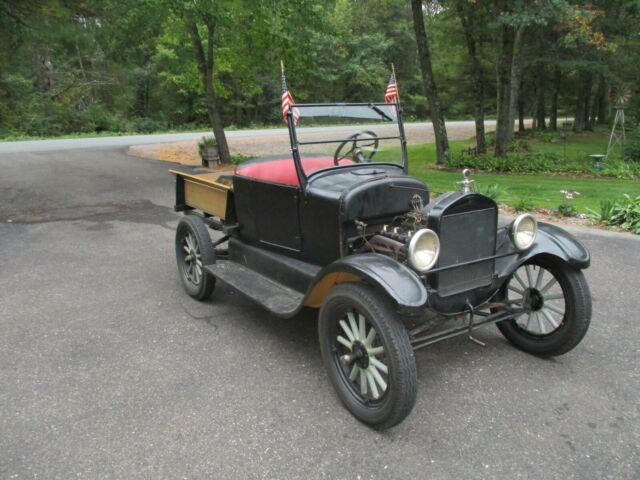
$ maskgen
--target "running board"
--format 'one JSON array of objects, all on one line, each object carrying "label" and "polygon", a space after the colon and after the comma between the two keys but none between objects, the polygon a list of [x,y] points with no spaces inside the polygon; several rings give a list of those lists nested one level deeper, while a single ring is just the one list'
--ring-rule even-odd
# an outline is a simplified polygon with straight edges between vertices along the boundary
[{"label": "running board", "polygon": [[220,280],[251,299],[278,317],[288,318],[293,316],[299,311],[304,298],[304,294],[283,285],[239,263],[228,260],[223,260],[211,265],[205,266],[205,270]]}]

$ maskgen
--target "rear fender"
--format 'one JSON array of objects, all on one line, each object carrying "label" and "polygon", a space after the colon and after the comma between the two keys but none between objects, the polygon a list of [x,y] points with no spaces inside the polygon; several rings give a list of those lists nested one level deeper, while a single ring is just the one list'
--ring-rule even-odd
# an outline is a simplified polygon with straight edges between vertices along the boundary
[{"label": "rear fender", "polygon": [[427,291],[419,277],[410,269],[390,257],[374,253],[366,253],[344,257],[332,263],[319,272],[313,285],[309,290],[305,299],[305,306],[319,307],[333,285],[344,282],[364,281],[388,295],[394,303],[398,312],[407,315],[418,314],[427,304]]},{"label": "rear fender", "polygon": [[[564,230],[551,224],[543,223],[539,223],[535,242],[529,249],[518,254],[496,259],[496,272],[499,277],[503,277],[510,276],[514,271],[531,258],[542,255],[555,257],[563,261],[573,268],[578,269],[584,269],[589,267],[590,263],[590,253],[581,243],[570,234]],[[503,250],[513,248],[508,239],[505,240]]]}]

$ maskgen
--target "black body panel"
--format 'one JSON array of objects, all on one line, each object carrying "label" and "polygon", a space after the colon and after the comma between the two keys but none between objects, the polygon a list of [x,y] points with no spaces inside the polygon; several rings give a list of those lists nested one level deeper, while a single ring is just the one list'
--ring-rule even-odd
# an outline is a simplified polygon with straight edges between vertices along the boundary
[{"label": "black body panel", "polygon": [[234,235],[247,244],[263,248],[307,262],[319,265],[325,265],[348,254],[346,247],[346,239],[356,234],[354,220],[388,220],[410,209],[412,196],[418,194],[424,204],[428,203],[429,195],[427,188],[422,182],[404,174],[401,167],[381,164],[371,165],[357,165],[327,170],[310,176],[305,193],[295,186],[267,182],[237,175],[233,177],[235,206],[235,216],[241,228]]},{"label": "black body panel", "polygon": [[420,181],[404,174],[400,166],[376,165],[362,165],[321,172],[310,177],[304,201],[300,209],[301,226],[304,233],[304,259],[323,266],[348,254],[346,246],[347,240],[356,234],[355,220],[377,223],[382,223],[411,209],[411,200],[417,193],[424,204],[428,203],[429,195],[427,187]]},{"label": "black body panel", "polygon": [[[492,199],[477,193],[449,192],[437,198],[424,208],[423,212],[427,217],[428,227],[435,231],[440,238],[441,250],[440,256],[434,269],[444,269],[427,275],[427,282],[430,293],[430,305],[435,309],[444,313],[460,312],[466,303],[477,304],[485,300],[494,288],[494,256],[496,252],[497,215],[497,206]],[[488,260],[450,268],[445,268],[485,258]]]},{"label": "black body panel", "polygon": [[387,256],[374,253],[366,253],[347,256],[326,267],[317,275],[316,282],[331,272],[344,272],[356,274],[361,277],[375,288],[387,294],[394,302],[398,311],[408,315],[420,313],[426,305],[428,299],[426,289],[417,274],[404,265]]},{"label": "black body panel", "polygon": [[398,311],[408,315],[420,313],[427,303],[427,293],[421,279],[407,267],[386,256],[373,253],[351,255],[332,263],[321,269],[315,265],[290,258],[290,257],[252,246],[232,238],[229,244],[230,257],[227,261],[219,262],[207,270],[241,291],[276,315],[285,318],[290,318],[300,311],[314,286],[326,276],[335,272],[350,273],[368,283],[392,299]]},{"label": "black body panel", "polygon": [[[267,182],[234,175],[234,206],[239,228],[232,232],[229,248],[230,260],[306,297],[317,282],[331,272],[353,273],[386,293],[395,303],[399,311],[409,314],[427,306],[443,314],[463,313],[466,303],[476,307],[490,300],[514,271],[529,258],[541,254],[557,256],[576,268],[586,268],[589,264],[589,252],[569,234],[553,225],[541,224],[535,244],[525,252],[516,251],[505,229],[497,228],[497,206],[492,199],[477,193],[448,192],[429,203],[429,191],[422,182],[404,174],[400,167],[382,164],[358,165],[321,171],[310,176],[304,192],[300,187]],[[363,234],[357,228],[356,221],[364,222],[375,229],[411,209],[418,195],[425,206],[423,210],[428,226],[439,235],[442,253],[433,271],[421,276],[393,258],[373,253],[350,254],[349,245]],[[286,309],[286,317],[298,310],[290,304]],[[270,308],[275,314],[284,315],[284,311]]]},{"label": "black body panel", "polygon": [[[538,255],[543,255],[554,256],[562,260],[575,269],[587,269],[590,265],[590,253],[583,245],[568,232],[560,228],[550,224],[544,223],[539,223],[536,239],[532,247],[523,252],[519,252],[514,255],[501,258],[496,261],[496,275],[500,277],[508,276],[529,259]],[[505,232],[504,235],[506,238],[499,248],[498,254],[514,248]]]},{"label": "black body panel", "polygon": [[288,255],[274,252],[247,244],[232,237],[229,241],[229,259],[245,266],[258,273],[266,276],[287,287],[300,292],[306,292],[312,284],[321,268],[315,265],[292,258]]},{"label": "black body panel", "polygon": [[288,185],[272,183],[235,175],[233,179],[235,204],[237,220],[240,225],[239,236],[242,240],[252,245],[261,246],[279,251],[285,251],[300,252],[302,248],[302,240],[298,213],[298,209],[301,193],[299,187]]}]

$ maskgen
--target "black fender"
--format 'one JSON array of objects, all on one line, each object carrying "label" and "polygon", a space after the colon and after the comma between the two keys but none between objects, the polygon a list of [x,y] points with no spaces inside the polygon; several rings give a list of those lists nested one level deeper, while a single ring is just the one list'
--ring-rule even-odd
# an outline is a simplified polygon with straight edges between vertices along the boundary
[{"label": "black fender", "polygon": [[[563,261],[573,268],[578,269],[588,268],[590,264],[590,253],[578,240],[565,230],[547,223],[539,223],[536,238],[533,245],[527,250],[520,252],[516,255],[512,255],[496,259],[496,272],[498,277],[510,276],[513,272],[529,259],[539,255],[546,255],[555,257]],[[503,246],[497,253],[505,253],[514,247],[506,237]]]},{"label": "black fender", "polygon": [[410,315],[419,313],[426,305],[428,297],[426,288],[417,274],[404,265],[390,257],[374,253],[364,253],[347,256],[335,261],[321,270],[317,275],[311,287],[305,297],[305,305],[315,307],[319,306],[331,287],[336,284],[347,281],[364,281],[379,290],[387,294],[394,303],[398,312],[403,314]]}]

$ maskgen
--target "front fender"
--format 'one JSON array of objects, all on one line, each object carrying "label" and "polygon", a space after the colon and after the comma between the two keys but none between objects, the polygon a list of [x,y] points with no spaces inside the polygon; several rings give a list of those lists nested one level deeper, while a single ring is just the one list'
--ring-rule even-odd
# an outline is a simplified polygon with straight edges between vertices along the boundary
[{"label": "front fender", "polygon": [[374,253],[365,253],[344,257],[327,266],[319,272],[305,299],[305,305],[315,307],[320,306],[325,296],[333,285],[347,281],[364,281],[370,284],[375,288],[384,292],[391,298],[399,312],[408,315],[419,313],[425,306],[427,302],[427,291],[419,277],[409,268],[390,257]]},{"label": "front fender", "polygon": [[[507,256],[496,260],[496,272],[499,277],[504,277],[509,275],[529,259],[542,254],[554,256],[562,260],[572,267],[578,269],[584,269],[589,267],[590,263],[590,253],[578,240],[566,231],[553,225],[545,223],[539,223],[535,242],[528,250],[521,252],[516,255]],[[507,250],[514,247],[507,238],[501,249],[497,253],[506,253]]]}]

